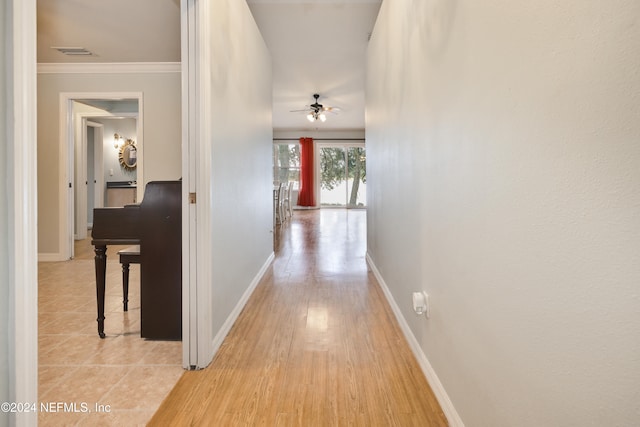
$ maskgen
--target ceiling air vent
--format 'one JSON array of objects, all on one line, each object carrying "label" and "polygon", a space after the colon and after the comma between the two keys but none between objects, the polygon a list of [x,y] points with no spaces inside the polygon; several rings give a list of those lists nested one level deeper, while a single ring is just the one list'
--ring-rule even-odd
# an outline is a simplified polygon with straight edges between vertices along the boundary
[{"label": "ceiling air vent", "polygon": [[66,55],[70,55],[74,56],[81,55],[92,55],[92,52],[89,51],[84,48],[80,47],[52,47],[52,49],[55,49],[62,53]]}]

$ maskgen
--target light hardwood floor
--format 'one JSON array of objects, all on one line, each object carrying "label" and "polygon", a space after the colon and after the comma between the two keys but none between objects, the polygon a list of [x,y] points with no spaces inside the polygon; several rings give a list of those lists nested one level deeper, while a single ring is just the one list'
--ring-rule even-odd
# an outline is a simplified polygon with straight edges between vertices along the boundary
[{"label": "light hardwood floor", "polygon": [[210,426],[333,426],[346,425],[373,426],[444,426],[448,423],[404,338],[378,284],[366,265],[366,211],[327,209],[319,211],[296,211],[293,220],[279,227],[275,261],[265,277],[258,286],[210,366],[201,371],[185,372],[150,422],[151,426],[183,425]]}]

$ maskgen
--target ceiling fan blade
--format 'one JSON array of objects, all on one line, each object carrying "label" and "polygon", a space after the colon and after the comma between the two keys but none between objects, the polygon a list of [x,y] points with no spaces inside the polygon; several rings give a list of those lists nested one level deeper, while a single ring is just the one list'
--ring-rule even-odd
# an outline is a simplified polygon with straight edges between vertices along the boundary
[{"label": "ceiling fan blade", "polygon": [[307,107],[307,109],[291,110],[289,111],[292,112],[310,112],[311,110],[310,111]]}]

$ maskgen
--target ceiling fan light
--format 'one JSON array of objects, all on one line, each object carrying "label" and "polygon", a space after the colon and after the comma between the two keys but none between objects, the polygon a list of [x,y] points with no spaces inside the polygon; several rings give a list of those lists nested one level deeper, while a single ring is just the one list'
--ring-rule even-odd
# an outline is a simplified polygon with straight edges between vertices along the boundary
[{"label": "ceiling fan light", "polygon": [[308,105],[306,109],[302,110],[291,110],[291,112],[307,112],[306,117],[308,121],[312,123],[317,121],[326,122],[327,118],[325,112],[327,111],[332,112],[339,111],[339,108],[334,107],[324,106],[318,103],[319,94],[314,94],[315,103]]}]

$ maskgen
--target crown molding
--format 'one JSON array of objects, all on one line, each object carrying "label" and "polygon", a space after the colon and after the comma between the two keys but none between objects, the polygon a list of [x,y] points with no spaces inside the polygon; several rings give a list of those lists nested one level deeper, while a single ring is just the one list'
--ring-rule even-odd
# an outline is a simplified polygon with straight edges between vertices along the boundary
[{"label": "crown molding", "polygon": [[181,73],[181,62],[148,62],[140,63],[128,62],[126,63],[38,63],[37,70],[38,74],[92,74],[97,73],[112,74],[135,73]]},{"label": "crown molding", "polygon": [[[344,0],[247,0],[247,4],[295,4],[293,5],[300,4],[302,5],[307,4],[338,4],[342,5],[347,2]],[[349,4],[380,4],[383,0],[349,0]]]}]

